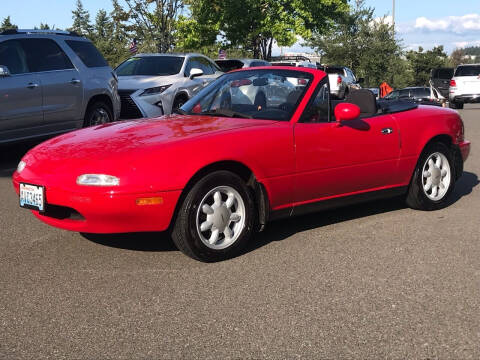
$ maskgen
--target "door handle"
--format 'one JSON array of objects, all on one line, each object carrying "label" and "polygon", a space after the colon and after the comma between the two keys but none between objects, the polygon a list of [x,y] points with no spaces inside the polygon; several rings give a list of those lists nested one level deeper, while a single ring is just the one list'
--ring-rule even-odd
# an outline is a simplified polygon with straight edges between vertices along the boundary
[{"label": "door handle", "polygon": [[381,130],[381,133],[385,135],[391,134],[393,133],[393,129],[391,128],[385,128]]},{"label": "door handle", "polygon": [[27,86],[27,88],[31,89],[35,89],[36,88],[39,86],[37,83],[29,83]]},{"label": "door handle", "polygon": [[72,84],[79,84],[81,81],[78,79],[73,79],[69,82]]}]

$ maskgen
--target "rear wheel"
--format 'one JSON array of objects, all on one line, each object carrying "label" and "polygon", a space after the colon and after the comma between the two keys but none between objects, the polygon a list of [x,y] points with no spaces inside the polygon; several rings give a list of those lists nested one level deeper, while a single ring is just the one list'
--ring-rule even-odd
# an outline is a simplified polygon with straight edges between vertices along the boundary
[{"label": "rear wheel", "polygon": [[453,101],[450,101],[449,104],[450,108],[455,109],[463,109],[464,107],[464,103],[457,102]]},{"label": "rear wheel", "polygon": [[84,120],[84,127],[94,126],[103,124],[108,123],[113,121],[113,113],[111,108],[107,104],[102,101],[97,101],[92,104],[88,107]]},{"label": "rear wheel", "polygon": [[412,179],[407,197],[407,203],[410,207],[422,210],[436,210],[446,206],[449,196],[453,190],[455,182],[455,171],[452,153],[448,147],[442,143],[434,143],[426,148],[420,157]]},{"label": "rear wheel", "polygon": [[172,233],[172,238],[177,247],[185,254],[195,259],[207,262],[220,261],[237,255],[250,239],[254,226],[255,219],[254,204],[251,192],[242,179],[235,174],[227,171],[217,171],[206,176],[200,180],[191,188],[182,204],[175,221]]}]

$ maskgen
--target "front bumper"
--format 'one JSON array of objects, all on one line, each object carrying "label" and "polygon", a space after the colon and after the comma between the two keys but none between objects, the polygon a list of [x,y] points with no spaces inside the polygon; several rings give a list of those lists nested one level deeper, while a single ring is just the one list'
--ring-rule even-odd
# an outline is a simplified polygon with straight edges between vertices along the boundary
[{"label": "front bumper", "polygon": [[[31,211],[35,216],[46,224],[59,228],[72,231],[90,233],[116,233],[165,231],[169,226],[182,190],[163,192],[147,193],[116,194],[112,192],[88,192],[88,186],[81,192],[72,192],[46,185],[45,193],[47,206],[44,214],[37,211]],[[137,205],[137,199],[142,198],[153,198],[151,197],[162,198],[161,203],[157,205]],[[19,182],[27,181],[15,173],[12,181],[17,195],[19,192]]]}]

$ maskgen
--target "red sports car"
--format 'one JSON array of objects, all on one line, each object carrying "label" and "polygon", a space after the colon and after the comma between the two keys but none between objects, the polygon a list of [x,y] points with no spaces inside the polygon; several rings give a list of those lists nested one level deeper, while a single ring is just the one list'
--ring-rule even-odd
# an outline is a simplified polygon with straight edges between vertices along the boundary
[{"label": "red sports car", "polygon": [[464,162],[469,154],[470,143],[465,140],[462,120],[456,111],[441,108],[425,107],[402,101],[377,102],[369,90],[353,91],[343,102],[330,98],[328,77],[322,71],[304,68],[266,67],[235,71],[224,75],[198,93],[174,115],[152,119],[117,122],[76,131],[48,140],[30,151],[24,156],[13,176],[13,183],[22,207],[30,209],[37,218],[52,226],[85,233],[116,233],[169,230],[177,247],[187,255],[203,261],[215,261],[234,256],[249,240],[253,231],[260,229],[270,220],[364,200],[405,194],[407,205],[420,210],[434,210],[445,206],[457,179],[462,175]]}]

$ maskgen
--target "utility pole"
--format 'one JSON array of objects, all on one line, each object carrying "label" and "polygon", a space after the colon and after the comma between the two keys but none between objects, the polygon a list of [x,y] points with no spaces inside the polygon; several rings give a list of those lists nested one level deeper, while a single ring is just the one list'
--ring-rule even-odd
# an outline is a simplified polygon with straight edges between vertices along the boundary
[{"label": "utility pole", "polygon": [[395,0],[392,0],[392,9],[393,7],[392,14],[392,21],[393,31],[395,34]]}]

